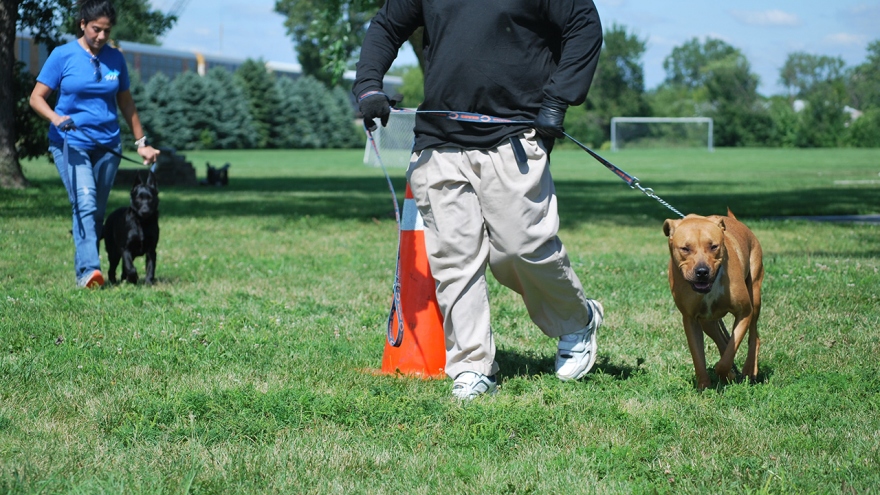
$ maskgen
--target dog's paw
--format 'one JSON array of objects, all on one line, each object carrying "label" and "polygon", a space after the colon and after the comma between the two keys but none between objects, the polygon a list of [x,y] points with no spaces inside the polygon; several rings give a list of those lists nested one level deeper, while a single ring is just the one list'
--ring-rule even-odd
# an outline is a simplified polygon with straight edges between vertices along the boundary
[{"label": "dog's paw", "polygon": [[733,369],[729,367],[723,366],[720,361],[715,367],[715,371],[720,380],[725,381],[728,383],[735,383],[737,379],[737,376]]}]

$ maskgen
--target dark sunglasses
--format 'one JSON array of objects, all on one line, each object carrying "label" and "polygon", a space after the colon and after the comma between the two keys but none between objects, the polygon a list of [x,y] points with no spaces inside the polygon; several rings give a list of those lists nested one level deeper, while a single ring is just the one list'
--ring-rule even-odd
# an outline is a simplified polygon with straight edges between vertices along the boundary
[{"label": "dark sunglasses", "polygon": [[102,75],[100,67],[100,62],[98,58],[94,56],[91,57],[91,62],[94,67],[95,81],[99,83],[102,79]]}]

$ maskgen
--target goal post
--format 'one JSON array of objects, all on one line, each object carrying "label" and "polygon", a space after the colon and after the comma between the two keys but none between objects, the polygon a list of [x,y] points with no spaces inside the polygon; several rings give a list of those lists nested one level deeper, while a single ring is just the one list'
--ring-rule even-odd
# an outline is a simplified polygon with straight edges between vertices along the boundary
[{"label": "goal post", "polygon": [[[389,116],[387,126],[382,126],[376,119],[377,129],[371,132],[381,158],[381,164],[390,168],[406,168],[409,164],[414,144],[414,138],[415,112],[392,112]],[[367,139],[364,156],[364,164],[369,166],[378,167],[380,163],[369,139]]]},{"label": "goal post", "polygon": [[640,133],[639,138],[649,139],[653,142],[673,139],[675,134],[691,134],[695,132],[674,132],[668,129],[664,130],[650,124],[695,124],[706,127],[705,135],[701,129],[696,133],[701,136],[706,136],[706,145],[709,152],[714,151],[713,136],[713,119],[708,117],[613,117],[610,124],[611,144],[611,150],[616,151],[622,148],[622,143],[628,138],[619,131],[620,124],[649,124]]}]

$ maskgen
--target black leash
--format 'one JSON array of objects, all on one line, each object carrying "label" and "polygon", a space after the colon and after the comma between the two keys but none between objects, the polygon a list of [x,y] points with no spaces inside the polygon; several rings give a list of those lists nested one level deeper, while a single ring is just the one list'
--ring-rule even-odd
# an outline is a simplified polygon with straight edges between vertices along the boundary
[{"label": "black leash", "polygon": [[79,131],[80,134],[84,136],[101,149],[119,158],[139,165],[143,165],[143,161],[139,162],[130,158],[103,144],[96,140],[82,129],[78,128],[72,120],[73,119],[69,119],[64,122],[58,128],[65,133],[65,146],[67,142],[67,133],[71,131]]},{"label": "black leash", "polygon": [[685,215],[655,194],[652,188],[646,188],[640,185],[638,178],[628,174],[584,145],[568,134],[563,132],[566,137],[580,147],[594,158],[605,166],[628,184],[632,188],[638,189],[647,196],[656,200],[661,204],[677,214],[680,217],[684,219]]}]

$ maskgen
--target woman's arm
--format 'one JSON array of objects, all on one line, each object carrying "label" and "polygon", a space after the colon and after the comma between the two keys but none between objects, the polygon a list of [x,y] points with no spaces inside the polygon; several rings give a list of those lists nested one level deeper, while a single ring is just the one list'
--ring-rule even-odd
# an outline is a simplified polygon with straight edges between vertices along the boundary
[{"label": "woman's arm", "polygon": [[144,159],[144,165],[148,165],[156,161],[160,152],[151,146],[141,141],[145,136],[130,90],[120,91],[117,95],[117,104],[121,112],[138,143],[137,153]]},{"label": "woman's arm", "polygon": [[47,100],[53,90],[41,82],[37,82],[29,99],[29,104],[35,111],[39,115],[44,119],[49,121],[57,127],[63,122],[71,117],[58,115],[49,104]]}]

